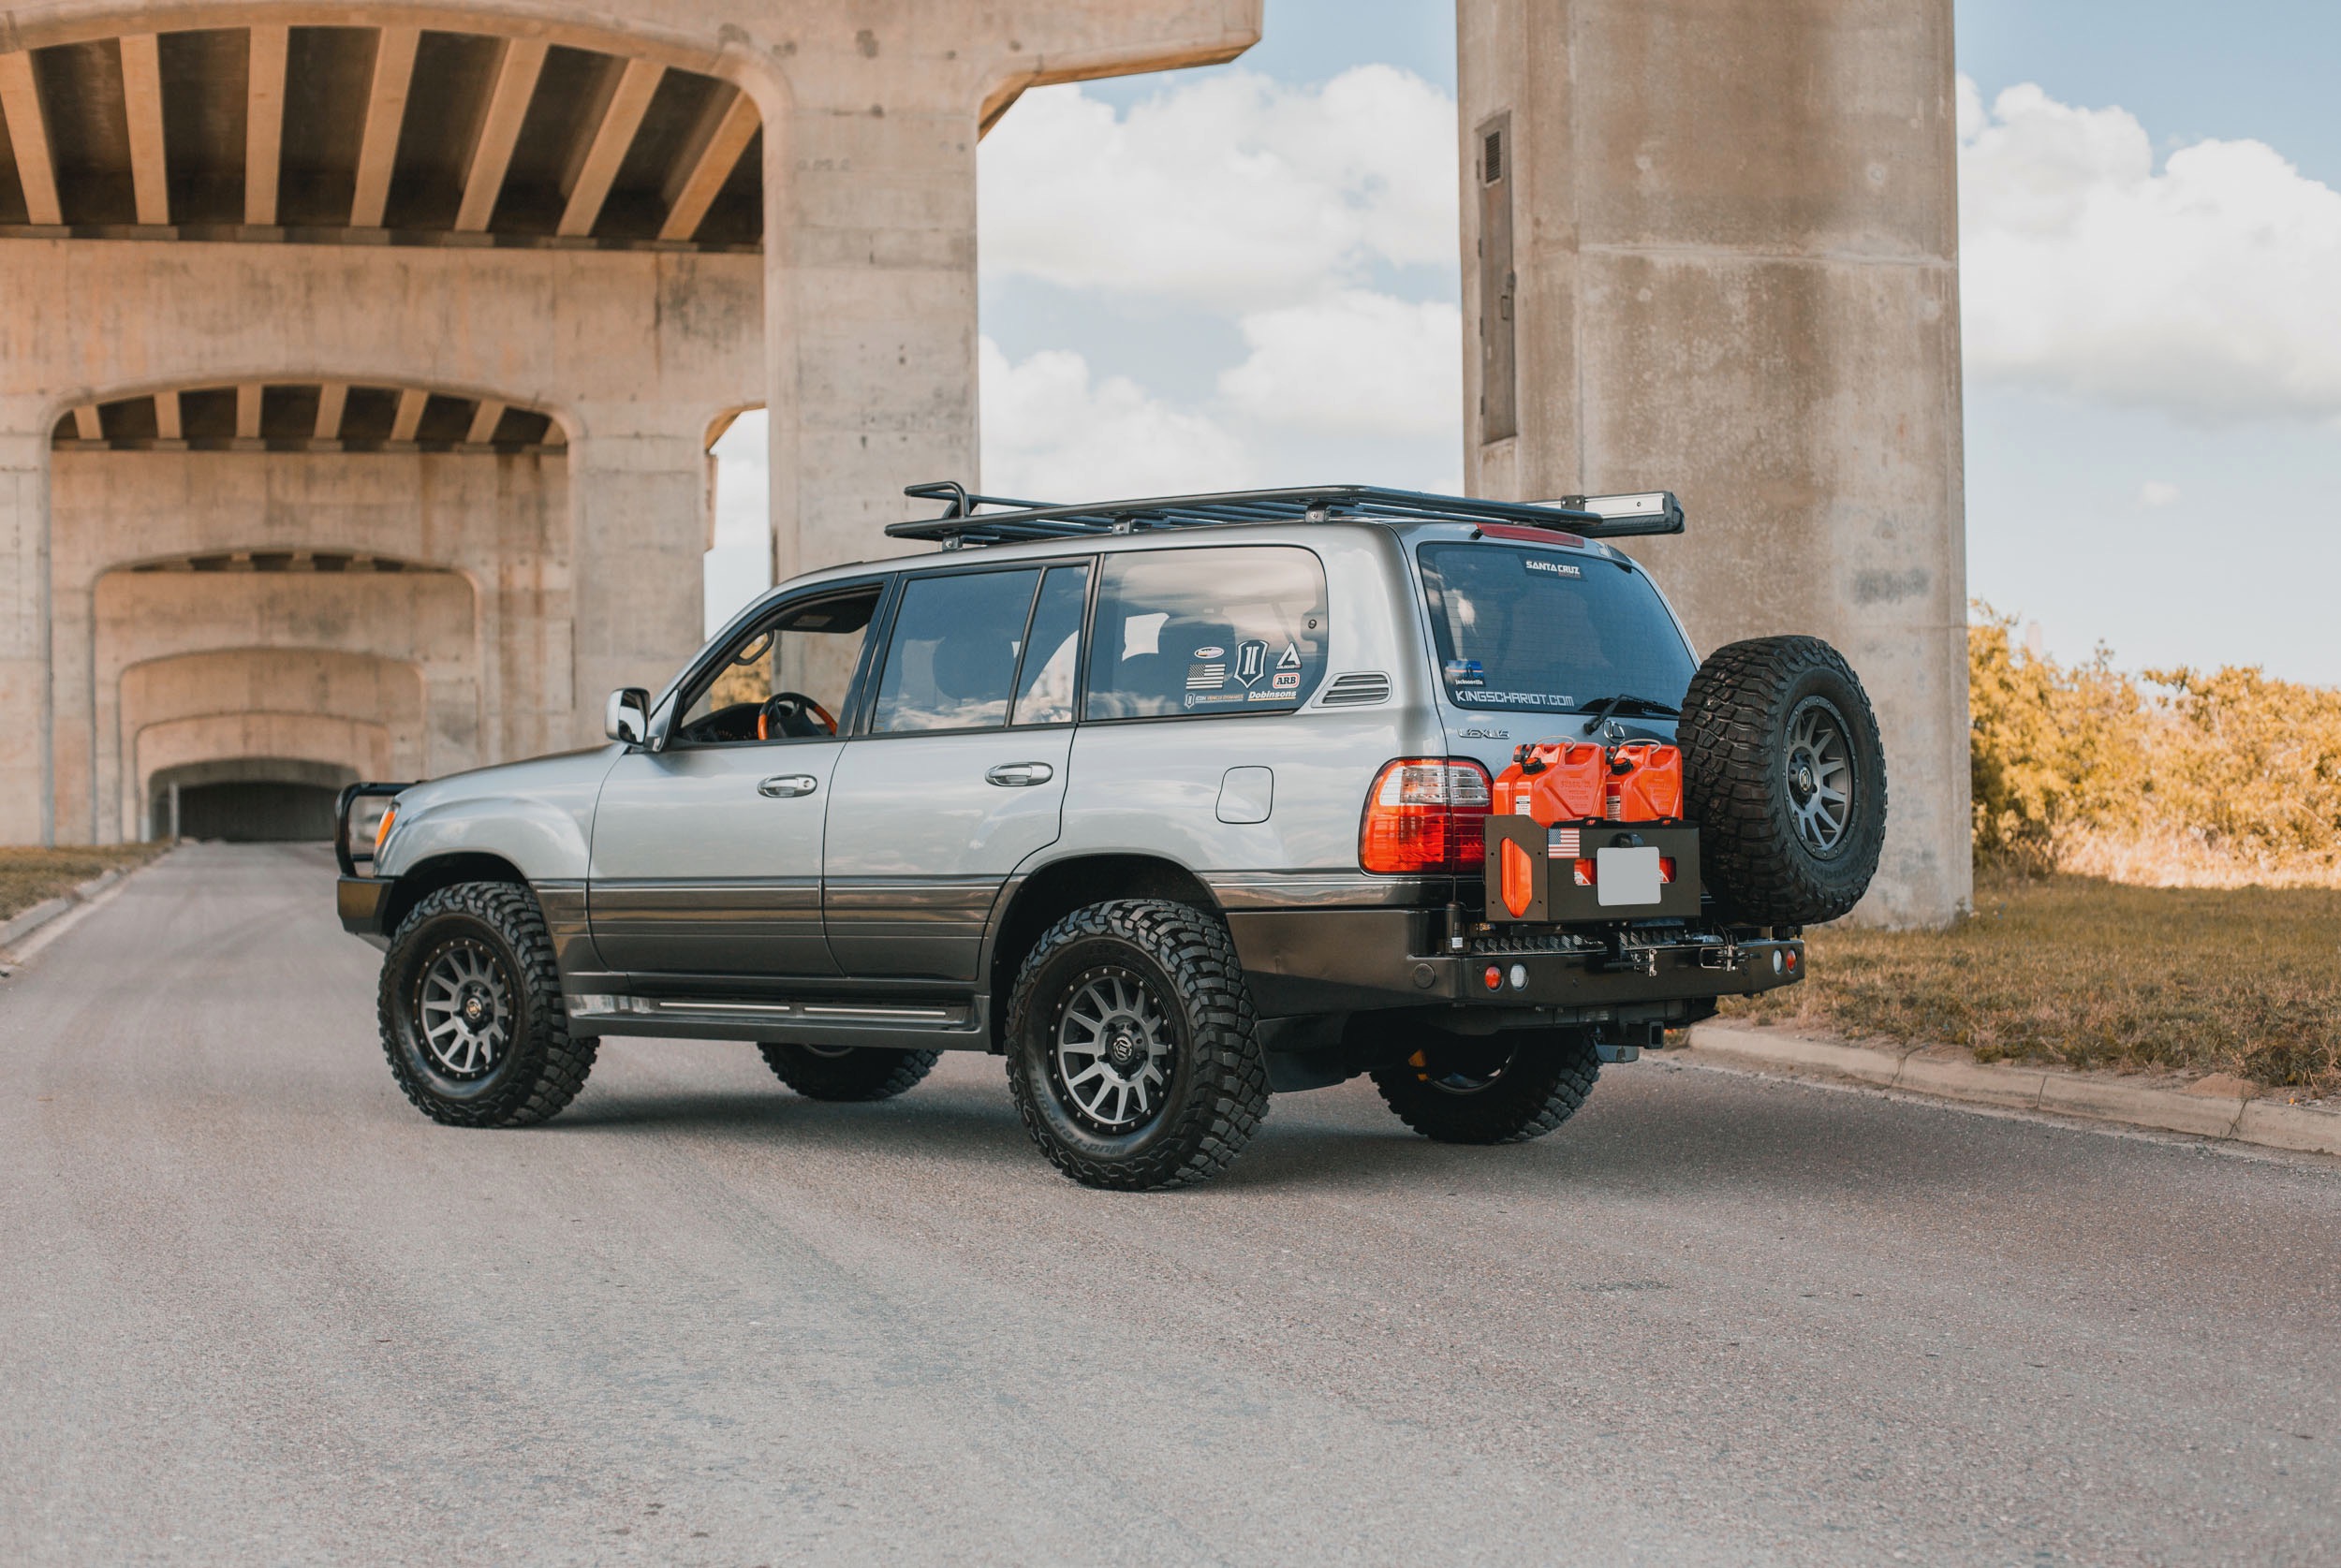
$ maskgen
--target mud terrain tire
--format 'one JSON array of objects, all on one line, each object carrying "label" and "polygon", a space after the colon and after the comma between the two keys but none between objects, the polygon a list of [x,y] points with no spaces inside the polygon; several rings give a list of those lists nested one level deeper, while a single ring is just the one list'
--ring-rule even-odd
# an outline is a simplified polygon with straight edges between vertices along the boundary
[{"label": "mud terrain tire", "polygon": [[1691,681],[1677,735],[1684,753],[1686,810],[1700,827],[1701,874],[1732,918],[1759,926],[1804,926],[1841,917],[1862,897],[1877,866],[1887,818],[1887,776],[1877,724],[1865,692],[1844,658],[1819,638],[1797,636],[1758,638],[1730,644],[1711,654]]},{"label": "mud terrain tire", "polygon": [[802,1097],[828,1102],[874,1102],[891,1098],[911,1089],[927,1077],[939,1059],[939,1051],[863,1048],[836,1048],[768,1042],[758,1047],[766,1063],[784,1084]]},{"label": "mud terrain tire", "polygon": [[1061,1172],[1088,1186],[1132,1191],[1198,1184],[1225,1170],[1253,1136],[1268,1108],[1268,1071],[1237,955],[1225,925],[1202,911],[1167,901],[1131,900],[1096,903],[1066,916],[1042,935],[1019,969],[1005,1027],[1011,1092],[1029,1136]]},{"label": "mud terrain tire", "polygon": [[394,1077],[408,1099],[433,1121],[457,1127],[517,1127],[547,1121],[565,1107],[583,1085],[595,1061],[598,1038],[571,1036],[552,945],[540,912],[527,889],[511,884],[474,882],[447,887],[424,897],[402,922],[384,958],[377,1009],[383,1048]]},{"label": "mud terrain tire", "polygon": [[1372,1078],[1382,1098],[1408,1127],[1436,1141],[1471,1146],[1528,1141],[1554,1130],[1583,1106],[1597,1077],[1600,1064],[1593,1037],[1582,1030],[1554,1030],[1468,1038],[1426,1032],[1425,1044],[1406,1061],[1373,1070]]}]

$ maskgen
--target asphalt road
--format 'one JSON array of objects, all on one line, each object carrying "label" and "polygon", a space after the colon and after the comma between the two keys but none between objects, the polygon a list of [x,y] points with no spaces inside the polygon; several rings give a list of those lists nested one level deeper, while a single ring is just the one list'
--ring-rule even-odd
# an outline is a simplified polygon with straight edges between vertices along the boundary
[{"label": "asphalt road", "polygon": [[1229,1178],[1188,1194],[1100,1195],[1066,1183],[1024,1141],[995,1060],[964,1055],[897,1103],[837,1107],[793,1098],[744,1047],[613,1041],[572,1110],[543,1130],[441,1130],[405,1106],[374,1044],[374,950],[337,931],[321,853],[194,846],[140,875],[0,987],[0,1553],[7,1563],[329,1561],[1795,1562],[2334,1561],[2341,1539],[2341,1165],[2262,1158],[1650,1062],[1610,1070],[1581,1118],[1535,1146],[1465,1151],[1413,1139],[1362,1084],[1284,1099]]}]

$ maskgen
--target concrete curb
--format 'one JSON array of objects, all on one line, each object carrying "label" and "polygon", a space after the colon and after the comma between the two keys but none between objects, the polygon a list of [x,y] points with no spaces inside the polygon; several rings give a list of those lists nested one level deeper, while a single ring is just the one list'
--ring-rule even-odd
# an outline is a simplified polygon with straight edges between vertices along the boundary
[{"label": "concrete curb", "polygon": [[22,911],[0,926],[0,954],[6,954],[29,936],[58,918],[89,902],[130,874],[155,863],[165,857],[161,856],[125,872],[119,869],[110,870],[75,887],[66,893],[42,901]]},{"label": "concrete curb", "polygon": [[2149,1087],[2053,1069],[1942,1060],[1920,1055],[1921,1048],[1856,1046],[1771,1030],[1703,1022],[1689,1031],[1688,1057],[1764,1067],[1775,1071],[1838,1077],[1957,1101],[2118,1122],[2286,1150],[2341,1155],[2341,1113],[2259,1099]]}]

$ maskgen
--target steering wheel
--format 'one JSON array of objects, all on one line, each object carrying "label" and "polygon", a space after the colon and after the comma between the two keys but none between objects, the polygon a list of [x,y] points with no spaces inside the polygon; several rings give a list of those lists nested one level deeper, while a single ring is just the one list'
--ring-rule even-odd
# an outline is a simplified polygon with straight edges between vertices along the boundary
[{"label": "steering wheel", "polygon": [[758,707],[757,717],[757,739],[811,738],[825,734],[833,737],[838,731],[835,718],[816,700],[803,693],[786,691],[774,693]]}]

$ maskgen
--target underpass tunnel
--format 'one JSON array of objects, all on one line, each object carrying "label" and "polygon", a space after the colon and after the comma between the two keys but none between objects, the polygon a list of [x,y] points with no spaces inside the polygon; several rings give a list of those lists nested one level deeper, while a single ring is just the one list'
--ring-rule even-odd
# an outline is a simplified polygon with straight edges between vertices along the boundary
[{"label": "underpass tunnel", "polygon": [[338,791],[357,779],[353,769],[299,758],[232,757],[161,769],[150,781],[146,838],[177,838],[241,843],[329,841],[332,836]]},{"label": "underpass tunnel", "polygon": [[[169,834],[173,788],[181,834],[199,837],[317,837],[321,779],[420,779],[559,748],[574,709],[572,557],[567,430],[552,411],[469,390],[307,376],[153,388],[69,405],[51,429],[53,736],[59,842],[105,842]],[[216,766],[243,771],[201,779],[187,771]]]}]

